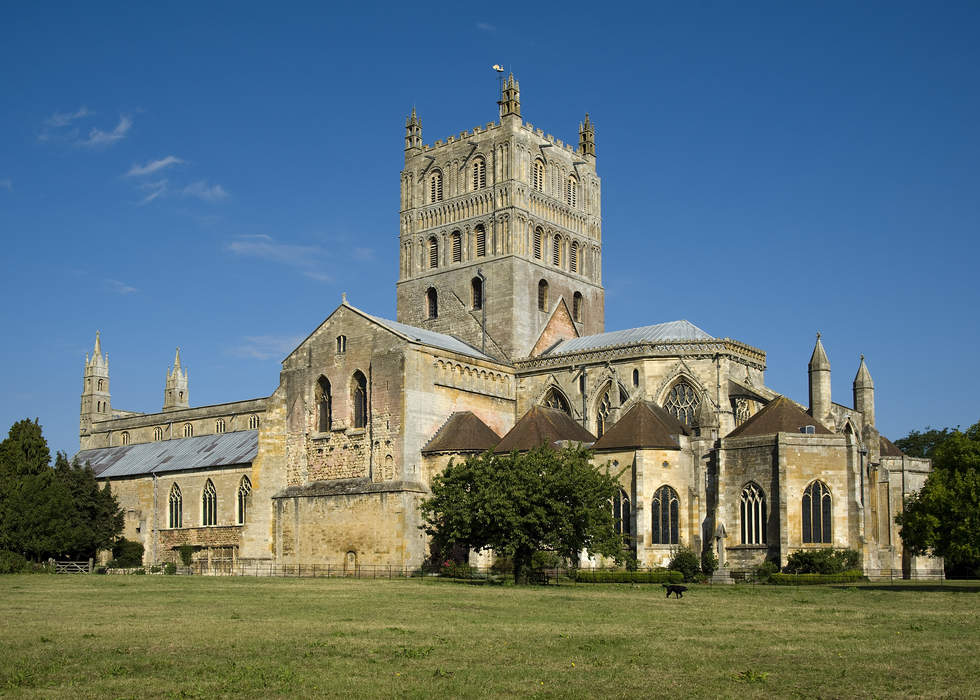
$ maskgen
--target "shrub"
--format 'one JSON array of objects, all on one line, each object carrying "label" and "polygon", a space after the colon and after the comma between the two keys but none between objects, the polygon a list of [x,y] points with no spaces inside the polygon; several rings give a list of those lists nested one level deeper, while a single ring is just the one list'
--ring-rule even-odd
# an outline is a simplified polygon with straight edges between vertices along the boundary
[{"label": "shrub", "polygon": [[491,566],[491,572],[498,574],[509,574],[513,572],[513,561],[511,557],[501,556],[496,558]]},{"label": "shrub", "polygon": [[713,549],[710,548],[703,551],[701,557],[701,571],[705,578],[710,578],[717,569],[718,567],[718,559]]},{"label": "shrub", "polygon": [[552,569],[562,567],[565,565],[564,559],[554,552],[548,551],[536,551],[532,556],[532,561],[531,563],[532,569]]},{"label": "shrub", "polygon": [[679,583],[684,581],[683,572],[660,569],[647,571],[609,570],[580,570],[575,571],[575,582],[580,583]]},{"label": "shrub", "polygon": [[754,569],[754,576],[757,581],[764,583],[769,581],[772,575],[779,572],[779,567],[777,563],[768,559]]},{"label": "shrub", "polygon": [[864,579],[862,570],[853,570],[845,572],[832,574],[819,574],[815,573],[799,574],[773,573],[769,579],[769,583],[777,585],[809,585],[818,584],[851,583]]},{"label": "shrub", "polygon": [[164,569],[164,575],[176,575],[177,565],[173,562],[169,562],[165,564]]},{"label": "shrub", "polygon": [[446,560],[439,569],[439,576],[458,578],[471,578],[473,575],[473,570],[467,563],[458,563],[452,560]]},{"label": "shrub", "polygon": [[860,555],[855,550],[847,549],[840,550],[826,549],[816,549],[812,550],[802,550],[792,553],[789,557],[783,571],[788,574],[837,574],[859,568],[860,564]]},{"label": "shrub", "polygon": [[160,565],[152,565],[150,569],[150,573],[154,574],[161,573],[162,569]]},{"label": "shrub", "polygon": [[28,564],[26,559],[21,554],[5,550],[0,550],[0,574],[20,573],[28,570]]},{"label": "shrub", "polygon": [[132,574],[137,575],[146,575],[147,572],[143,567],[135,569],[132,573]]},{"label": "shrub", "polygon": [[142,543],[121,538],[113,545],[112,552],[113,558],[116,566],[122,568],[141,566],[144,552],[144,548]]},{"label": "shrub", "polygon": [[189,545],[185,544],[178,547],[179,556],[184,566],[190,566],[192,562],[192,557],[196,549],[193,545]]},{"label": "shrub", "polygon": [[673,557],[668,565],[668,568],[675,571],[680,571],[683,575],[684,582],[691,582],[695,580],[700,573],[700,563],[698,555],[688,547],[680,547],[674,551]]}]

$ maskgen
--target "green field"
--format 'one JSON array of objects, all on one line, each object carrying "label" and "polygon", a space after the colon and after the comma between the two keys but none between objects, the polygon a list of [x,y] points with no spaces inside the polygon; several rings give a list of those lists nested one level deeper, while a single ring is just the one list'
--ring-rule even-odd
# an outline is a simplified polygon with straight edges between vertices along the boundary
[{"label": "green field", "polygon": [[413,697],[533,696],[552,697],[980,697],[980,587],[968,584],[825,587],[695,586],[680,600],[666,600],[660,586],[577,585],[522,588],[473,586],[433,580],[381,581],[140,576],[0,576],[0,694],[6,697],[67,696],[97,697],[386,696]]}]

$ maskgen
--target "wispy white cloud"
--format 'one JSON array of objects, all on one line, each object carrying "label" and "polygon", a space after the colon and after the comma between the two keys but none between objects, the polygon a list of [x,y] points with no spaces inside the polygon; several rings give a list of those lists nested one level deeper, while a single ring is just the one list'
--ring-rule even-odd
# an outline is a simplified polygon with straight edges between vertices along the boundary
[{"label": "wispy white cloud", "polygon": [[112,279],[104,279],[107,286],[112,292],[123,295],[126,295],[134,293],[138,291],[138,289],[128,284],[118,280]]},{"label": "wispy white cloud", "polygon": [[173,155],[169,155],[161,159],[149,162],[145,165],[134,164],[126,174],[127,177],[142,176],[154,173],[170,166],[184,163],[185,161]]},{"label": "wispy white cloud", "polygon": [[133,124],[131,117],[127,115],[121,115],[120,120],[116,127],[111,131],[107,132],[93,127],[89,133],[89,136],[85,139],[78,141],[78,145],[85,147],[94,147],[109,146],[126,137]]},{"label": "wispy white cloud", "polygon": [[330,281],[330,276],[326,271],[326,251],[319,246],[282,243],[267,235],[244,235],[225,245],[228,251],[238,256],[255,258],[272,262],[296,269],[306,276],[319,281]]},{"label": "wispy white cloud", "polygon": [[11,178],[2,178],[0,181],[0,189],[5,189],[12,192],[13,187],[13,183]]},{"label": "wispy white cloud", "polygon": [[164,195],[168,192],[168,179],[163,179],[158,181],[142,183],[139,189],[147,193],[137,204],[141,206],[147,204]]},{"label": "wispy white cloud", "polygon": [[74,121],[89,116],[96,114],[83,105],[78,110],[73,113],[72,112],[60,113],[56,112],[49,117],[44,122],[46,126],[57,128],[68,126]]},{"label": "wispy white cloud", "polygon": [[372,261],[375,257],[374,250],[370,248],[358,247],[353,247],[351,254],[354,259],[360,261]]},{"label": "wispy white cloud", "polygon": [[476,25],[477,29],[488,32],[492,32],[496,30],[496,28],[494,25],[484,22],[478,22]]},{"label": "wispy white cloud", "polygon": [[302,339],[302,336],[288,336],[262,335],[244,337],[240,344],[227,349],[229,353],[240,357],[262,360],[274,358],[281,358],[285,356],[298,346]]},{"label": "wispy white cloud", "polygon": [[212,202],[221,200],[228,197],[227,191],[223,189],[220,184],[209,186],[206,180],[202,180],[190,184],[181,191],[182,196],[190,196],[198,198],[202,200]]}]

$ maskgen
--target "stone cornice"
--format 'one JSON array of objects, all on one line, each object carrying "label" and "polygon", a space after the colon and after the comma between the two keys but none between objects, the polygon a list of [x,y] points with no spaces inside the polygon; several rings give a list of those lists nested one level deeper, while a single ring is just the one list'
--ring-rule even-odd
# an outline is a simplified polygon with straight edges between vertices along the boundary
[{"label": "stone cornice", "polygon": [[711,358],[719,354],[728,355],[756,369],[765,370],[766,353],[763,351],[735,340],[725,338],[713,340],[702,340],[628,343],[567,353],[515,360],[514,365],[519,374],[529,374],[554,367],[648,357],[674,357]]}]

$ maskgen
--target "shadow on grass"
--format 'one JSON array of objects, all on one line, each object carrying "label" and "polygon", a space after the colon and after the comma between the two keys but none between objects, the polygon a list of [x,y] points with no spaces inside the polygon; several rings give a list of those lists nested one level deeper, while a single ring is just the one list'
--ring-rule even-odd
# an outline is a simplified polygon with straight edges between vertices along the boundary
[{"label": "shadow on grass", "polygon": [[910,592],[941,592],[964,593],[980,593],[980,580],[949,580],[941,582],[934,581],[926,582],[906,581],[900,582],[863,583],[858,585],[833,584],[832,587],[843,590],[873,591]]}]

